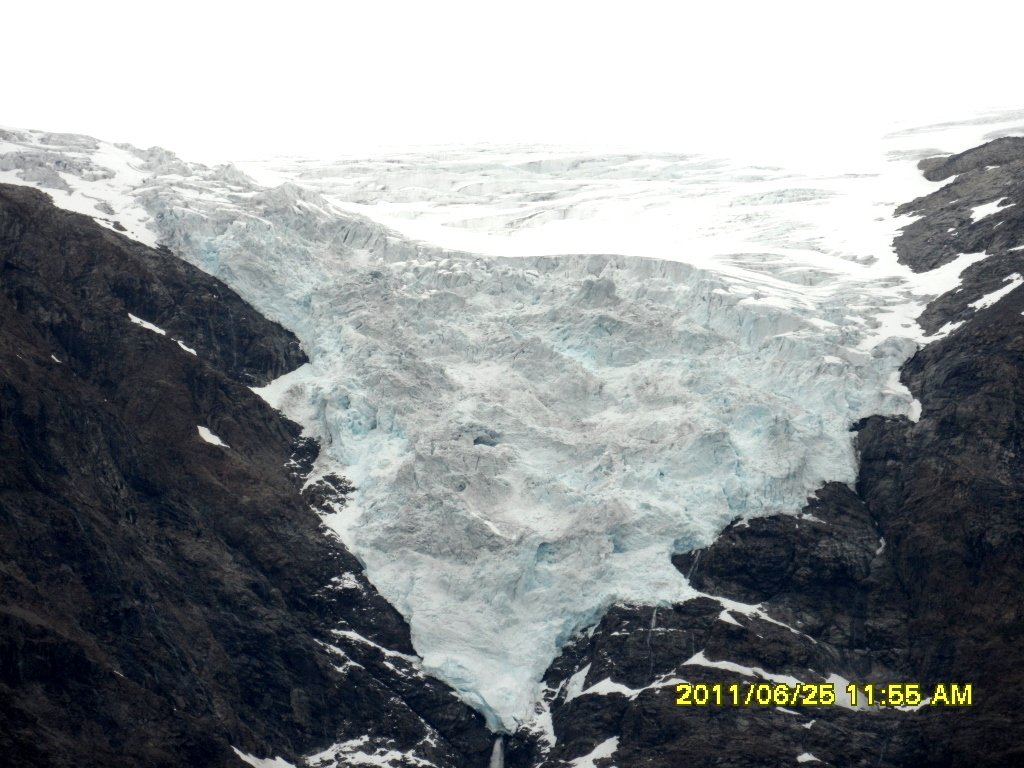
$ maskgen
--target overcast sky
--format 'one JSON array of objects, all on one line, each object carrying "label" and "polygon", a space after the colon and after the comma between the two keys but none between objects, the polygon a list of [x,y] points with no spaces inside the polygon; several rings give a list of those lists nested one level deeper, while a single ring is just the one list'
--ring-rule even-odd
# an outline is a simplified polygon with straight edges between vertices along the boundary
[{"label": "overcast sky", "polygon": [[1024,89],[1020,89],[1020,37],[1024,12],[1013,2],[674,2],[422,2],[218,2],[156,4],[107,2],[8,4],[0,14],[4,76],[0,125],[82,133],[143,146],[161,145],[188,159],[210,162],[288,154],[328,156],[390,145],[484,142],[545,142],[689,150],[728,145],[800,145],[827,136],[840,143],[886,124],[968,117],[987,109],[1024,107]]}]

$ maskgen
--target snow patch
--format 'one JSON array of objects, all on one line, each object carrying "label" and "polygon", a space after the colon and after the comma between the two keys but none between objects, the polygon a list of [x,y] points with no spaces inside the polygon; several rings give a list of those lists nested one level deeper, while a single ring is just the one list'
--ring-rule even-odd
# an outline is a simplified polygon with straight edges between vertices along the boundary
[{"label": "snow patch", "polygon": [[720,669],[751,677],[758,677],[778,683],[784,683],[791,686],[799,685],[801,681],[792,676],[779,673],[770,673],[760,668],[742,665],[727,661],[715,661],[709,660],[702,649],[682,664],[687,665],[693,665]]},{"label": "snow patch", "polygon": [[361,582],[352,573],[346,572],[336,577],[331,578],[331,585],[335,588],[345,590],[345,589],[362,591],[364,588]]},{"label": "snow patch", "polygon": [[929,341],[933,341],[941,339],[945,337],[963,325],[965,321],[949,321],[928,337]]},{"label": "snow patch", "polygon": [[696,591],[694,596],[706,596],[718,601],[724,608],[733,613],[737,613],[768,622],[784,628],[794,634],[799,635],[813,643],[817,644],[817,640],[801,631],[768,615],[762,608],[760,604],[755,605],[742,603],[726,598]]},{"label": "snow patch", "polygon": [[850,681],[843,677],[835,673],[830,673],[824,682],[833,683],[836,694],[836,705],[840,706],[846,709],[862,711],[871,711],[867,704],[861,703],[856,706],[851,706],[847,691]]},{"label": "snow patch", "polygon": [[587,755],[577,758],[568,764],[573,768],[596,768],[595,760],[612,757],[618,748],[619,737],[612,737],[598,745]]},{"label": "snow patch", "polygon": [[920,273],[915,281],[914,291],[928,301],[955,289],[962,284],[962,274],[971,266],[989,257],[986,251],[979,252],[959,254],[955,259],[943,265],[929,271]]},{"label": "snow patch", "polygon": [[166,331],[153,324],[138,317],[128,312],[128,317],[132,323],[139,325],[146,329],[154,332],[160,335],[166,336]]},{"label": "snow patch", "polygon": [[553,748],[557,743],[550,706],[551,702],[558,696],[558,690],[545,687],[541,695],[535,704],[532,712],[522,723],[523,729],[538,736],[549,748]]},{"label": "snow patch", "polygon": [[201,425],[196,427],[200,436],[205,442],[221,447],[228,448],[230,447],[225,443],[216,435],[206,427]]},{"label": "snow patch", "polygon": [[232,747],[233,751],[241,760],[254,768],[296,768],[296,766],[280,757],[270,758],[258,758],[243,752],[236,747]]},{"label": "snow patch", "polygon": [[352,630],[331,630],[331,634],[372,647],[389,657],[399,658],[414,665],[418,665],[422,661],[419,657],[395,651],[380,645],[375,642]]},{"label": "snow patch", "polygon": [[577,697],[582,693],[586,678],[592,664],[588,664],[573,674],[569,679],[566,685],[566,689],[564,703],[568,703]]},{"label": "snow patch", "polygon": [[722,621],[728,623],[738,626],[742,626],[730,613],[727,609],[723,609],[720,613],[718,618]]},{"label": "snow patch", "polygon": [[984,309],[992,306],[1022,284],[1024,284],[1024,277],[1017,273],[1014,273],[1003,279],[1010,282],[1006,285],[968,305],[976,310]]},{"label": "snow patch", "polygon": [[981,219],[993,214],[1003,207],[1003,204],[1007,198],[1001,198],[1001,199],[985,204],[973,207],[970,211],[970,215],[973,222],[977,222]]},{"label": "snow patch", "polygon": [[679,683],[688,682],[683,679],[667,675],[663,675],[649,685],[637,689],[612,681],[610,677],[605,678],[578,694],[579,696],[594,695],[609,695],[613,694],[622,695],[630,700],[634,700],[644,692],[650,690],[656,690],[668,687],[673,687]]},{"label": "snow patch", "polygon": [[633,689],[619,683],[613,682],[609,676],[596,683],[581,693],[580,695],[605,695],[616,694],[625,696],[631,699],[636,697],[642,689]]},{"label": "snow patch", "polygon": [[336,646],[318,640],[316,642],[333,656],[338,657],[341,661],[340,665],[335,665],[333,668],[340,674],[347,674],[351,668],[365,669],[365,667],[354,660],[343,650]]},{"label": "snow patch", "polygon": [[349,768],[353,766],[379,766],[383,768],[392,768],[397,765],[421,768],[436,768],[435,764],[415,754],[412,750],[404,752],[396,750],[385,745],[374,746],[367,735],[335,744],[327,749],[306,758],[305,762],[309,768]]}]

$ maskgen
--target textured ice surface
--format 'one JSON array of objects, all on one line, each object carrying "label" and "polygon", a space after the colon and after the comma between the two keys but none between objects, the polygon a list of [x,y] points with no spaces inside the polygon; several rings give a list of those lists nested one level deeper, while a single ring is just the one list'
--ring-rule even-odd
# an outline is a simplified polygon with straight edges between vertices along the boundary
[{"label": "textured ice surface", "polygon": [[[895,205],[935,188],[920,178],[912,162],[942,137],[926,131],[893,138],[864,164],[823,171],[742,165],[692,156],[590,155],[550,149],[490,148],[331,163],[279,162],[248,167],[267,187],[230,165],[206,169],[159,150],[142,151],[85,139],[0,132],[0,178],[50,188],[58,202],[131,227],[148,227],[153,238],[229,284],[300,337],[311,362],[260,391],[324,442],[316,471],[345,473],[359,488],[348,506],[325,520],[365,562],[370,580],[407,618],[425,669],[448,682],[500,728],[532,717],[541,675],[563,641],[615,601],[654,603],[684,599],[692,590],[668,560],[671,552],[707,544],[734,517],[798,511],[823,481],[855,479],[850,423],[873,413],[916,415],[910,395],[898,382],[897,367],[923,340],[914,319],[928,298],[953,288],[973,253],[936,272],[916,276],[896,263],[888,244],[901,222],[889,218]],[[977,127],[939,148],[953,152],[977,142],[986,126]]]}]

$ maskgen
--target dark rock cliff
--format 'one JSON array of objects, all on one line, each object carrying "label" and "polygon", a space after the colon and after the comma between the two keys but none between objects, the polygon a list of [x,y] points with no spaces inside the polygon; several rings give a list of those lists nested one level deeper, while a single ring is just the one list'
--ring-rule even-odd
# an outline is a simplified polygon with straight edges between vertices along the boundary
[{"label": "dark rock cliff", "polygon": [[[34,189],[0,186],[0,764],[24,766],[176,766],[241,765],[232,747],[259,757],[281,756],[292,761],[338,742],[361,740],[361,751],[411,752],[440,766],[486,766],[492,743],[480,717],[457,701],[448,689],[418,673],[405,621],[369,586],[356,559],[328,535],[298,490],[315,448],[249,389],[305,362],[294,336],[258,314],[222,283],[166,253],[152,250],[53,205]],[[206,427],[228,447],[205,442],[197,428]],[[312,494],[345,492],[337,478]],[[131,321],[129,313],[166,331],[165,336]]]},{"label": "dark rock cliff", "polygon": [[[855,426],[861,469],[855,489],[833,483],[819,490],[800,516],[775,516],[733,524],[707,549],[676,556],[674,563],[706,597],[663,608],[615,606],[595,631],[577,637],[548,670],[549,702],[557,741],[553,749],[522,735],[510,745],[510,764],[564,765],[616,737],[614,757],[594,761],[595,766],[778,766],[812,762],[838,766],[1020,766],[1024,758],[1024,289],[1014,288],[992,307],[978,302],[1024,271],[1024,139],[1001,139],[961,154],[921,163],[931,180],[954,179],[935,193],[903,206],[899,212],[921,216],[895,242],[899,258],[916,270],[932,269],[966,253],[986,252],[987,257],[964,271],[962,287],[932,302],[920,320],[927,331],[954,328],[949,335],[924,347],[903,368],[902,379],[923,405],[919,421],[873,417]],[[838,707],[675,707],[675,679],[722,684],[768,681],[782,674],[807,682],[837,682],[920,682],[926,691],[939,682],[972,683],[972,707],[925,706],[917,711],[855,711]],[[761,606],[759,612],[724,611],[718,597]],[[975,219],[971,209],[998,201],[995,213]]]}]

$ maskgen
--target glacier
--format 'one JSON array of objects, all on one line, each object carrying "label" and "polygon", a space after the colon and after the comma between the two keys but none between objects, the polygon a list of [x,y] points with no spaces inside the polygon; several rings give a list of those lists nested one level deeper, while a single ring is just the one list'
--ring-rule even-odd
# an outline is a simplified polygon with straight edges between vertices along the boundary
[{"label": "glacier", "polygon": [[[779,512],[796,513],[825,481],[853,482],[857,473],[850,424],[873,413],[916,417],[916,403],[898,379],[898,367],[925,339],[914,319],[928,299],[955,287],[960,270],[984,255],[966,254],[955,264],[919,276],[897,263],[888,243],[904,221],[890,215],[895,205],[931,190],[912,162],[936,151],[928,142],[961,140],[947,129],[889,136],[861,164],[840,157],[840,171],[743,163],[686,154],[589,153],[561,148],[478,147],[326,162],[288,159],[206,168],[168,153],[37,131],[0,130],[0,180],[34,184],[50,191],[56,202],[153,244],[159,243],[229,284],[262,312],[297,333],[311,362],[259,391],[324,445],[313,478],[335,471],[352,479],[358,491],[323,520],[363,562],[372,584],[407,618],[423,669],[450,684],[499,731],[511,731],[535,716],[541,675],[564,642],[615,602],[669,604],[696,594],[670,563],[671,553],[707,545],[730,520]],[[990,124],[953,126],[961,131],[994,130]]]}]

